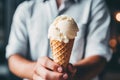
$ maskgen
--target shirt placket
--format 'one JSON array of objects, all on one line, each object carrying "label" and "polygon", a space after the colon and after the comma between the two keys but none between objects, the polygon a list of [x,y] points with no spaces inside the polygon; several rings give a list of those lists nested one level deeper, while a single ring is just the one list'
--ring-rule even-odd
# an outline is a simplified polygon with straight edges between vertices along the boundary
[{"label": "shirt placket", "polygon": [[[49,21],[48,25],[49,23],[49,27],[50,25],[56,17],[63,14],[69,7],[72,3],[68,0],[64,0],[60,7],[59,6],[59,10],[57,7],[56,0],[50,0],[49,5],[48,3],[47,9],[49,13],[47,13]],[[50,48],[50,44],[48,47],[48,53],[49,57],[53,57],[51,55],[52,53]],[[49,41],[49,40],[48,39],[48,41]]]}]

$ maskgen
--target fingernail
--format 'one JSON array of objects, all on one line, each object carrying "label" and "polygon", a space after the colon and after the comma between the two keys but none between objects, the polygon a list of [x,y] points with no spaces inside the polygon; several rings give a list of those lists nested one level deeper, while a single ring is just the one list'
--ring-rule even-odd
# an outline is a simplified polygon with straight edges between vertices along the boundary
[{"label": "fingernail", "polygon": [[63,79],[67,79],[68,77],[69,76],[65,73],[63,76]]},{"label": "fingernail", "polygon": [[58,67],[58,72],[62,72],[62,67]]}]

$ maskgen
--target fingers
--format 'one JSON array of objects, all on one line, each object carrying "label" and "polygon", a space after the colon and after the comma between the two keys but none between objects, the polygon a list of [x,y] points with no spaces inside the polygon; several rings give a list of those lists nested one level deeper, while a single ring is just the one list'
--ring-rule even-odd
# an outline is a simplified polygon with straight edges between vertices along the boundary
[{"label": "fingers", "polygon": [[77,69],[75,67],[74,68],[72,64],[69,64],[68,67],[69,72],[74,73],[76,73]]},{"label": "fingers", "polygon": [[[60,73],[51,71],[42,66],[39,66],[36,71],[37,74],[45,80],[64,80],[68,78],[68,75],[64,73]],[[37,77],[36,76],[36,78],[37,78]],[[38,76],[38,78],[39,78],[39,77]]]},{"label": "fingers", "polygon": [[58,65],[58,64],[53,61],[51,61],[53,60],[47,57],[43,57],[39,59],[40,64],[48,69],[53,70],[51,71],[55,71],[62,72],[63,71],[62,67]]},{"label": "fingers", "polygon": [[77,69],[71,64],[68,65],[68,70],[70,73],[70,77],[73,77],[77,71]]},{"label": "fingers", "polygon": [[68,77],[67,73],[63,73],[63,68],[59,65],[50,59],[51,58],[46,57],[42,57],[39,59],[38,60],[34,70],[34,75],[33,79],[41,80],[39,79],[46,80],[66,80]]}]

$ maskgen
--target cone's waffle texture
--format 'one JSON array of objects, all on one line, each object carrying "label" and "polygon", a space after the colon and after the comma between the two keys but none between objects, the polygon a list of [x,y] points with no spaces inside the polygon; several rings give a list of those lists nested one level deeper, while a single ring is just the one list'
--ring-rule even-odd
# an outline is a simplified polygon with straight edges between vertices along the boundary
[{"label": "cone's waffle texture", "polygon": [[70,39],[68,43],[61,42],[56,40],[50,40],[50,44],[52,51],[53,55],[52,53],[53,57],[53,60],[58,64],[62,66],[66,69],[67,65],[68,65],[71,53],[74,41],[74,39],[71,39],[71,41]]}]

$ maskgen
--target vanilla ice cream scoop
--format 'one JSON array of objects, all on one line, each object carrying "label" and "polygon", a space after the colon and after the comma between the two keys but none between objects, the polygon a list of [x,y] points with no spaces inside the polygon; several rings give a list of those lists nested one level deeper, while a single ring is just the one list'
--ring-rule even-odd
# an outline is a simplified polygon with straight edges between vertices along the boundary
[{"label": "vanilla ice cream scoop", "polygon": [[77,25],[73,18],[69,16],[65,15],[60,15],[62,16],[58,16],[50,26],[48,33],[48,38],[52,39],[53,40],[63,41],[64,43],[68,43],[69,41],[69,39],[74,39],[76,37],[77,33],[79,30]]}]

